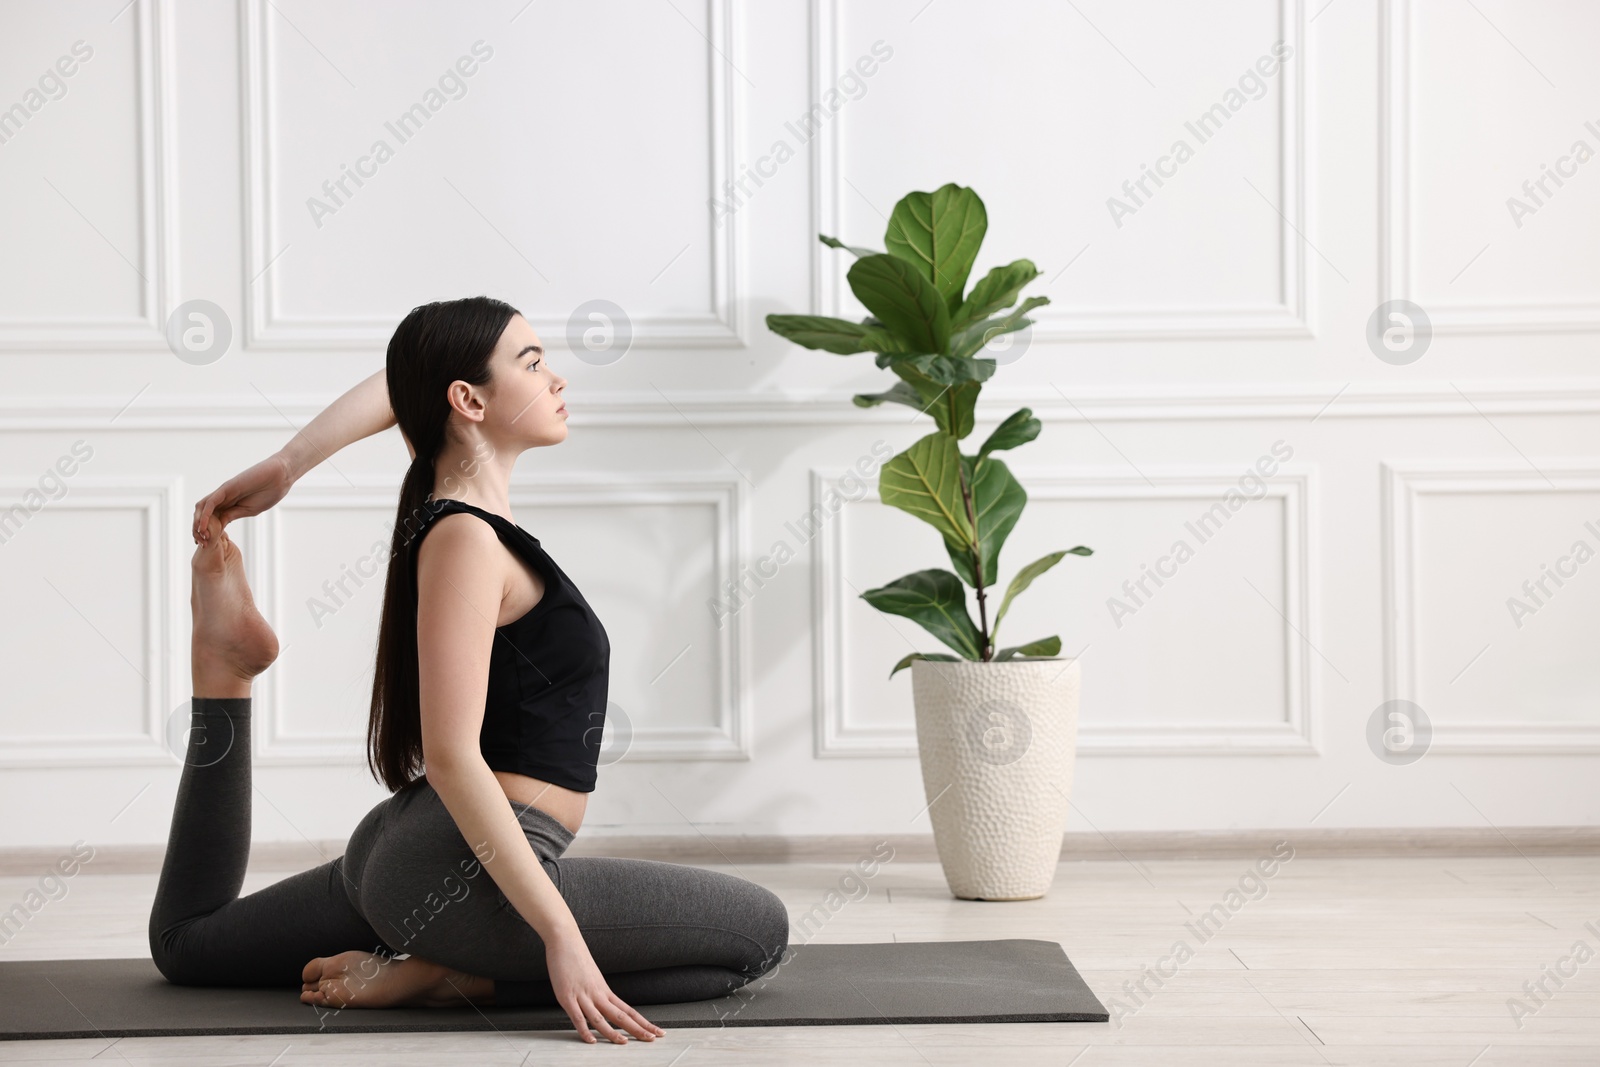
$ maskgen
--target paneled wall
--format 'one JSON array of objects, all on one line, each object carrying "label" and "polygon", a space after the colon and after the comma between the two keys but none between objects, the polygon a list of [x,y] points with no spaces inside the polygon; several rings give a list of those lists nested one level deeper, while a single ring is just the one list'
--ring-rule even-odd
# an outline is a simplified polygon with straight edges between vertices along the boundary
[{"label": "paneled wall", "polygon": [[[586,833],[797,833],[927,831],[908,676],[887,673],[904,653],[941,647],[914,623],[869,609],[860,592],[947,559],[931,529],[875,499],[877,466],[932,427],[905,408],[860,410],[848,398],[891,382],[869,359],[801,350],[765,329],[769,312],[863,315],[822,232],[876,248],[898,197],[957,181],[984,197],[990,226],[976,272],[1027,256],[1052,302],[1002,348],[968,448],[1020,405],[1045,421],[1041,437],[1008,457],[1030,500],[1001,560],[1002,581],[1039,554],[1085,544],[1015,602],[1004,629],[1015,640],[1058,634],[1084,668],[1073,830],[1586,824],[1600,818],[1600,656],[1600,311],[1600,78],[1591,59],[1600,10],[1576,0],[1230,0],[1226,3],[751,0],[321,4],[301,0],[16,0],[0,8],[0,679],[0,845],[164,841],[188,709],[188,521],[196,498],[273,450],[340,392],[380,367],[391,329],[418,302],[484,292],[520,306],[569,380],[570,438],[520,459],[513,507],[600,612],[613,642],[610,729]],[[284,653],[259,684],[252,723],[259,840],[340,838],[384,795],[363,762],[380,581],[371,550],[386,535],[407,453],[392,429],[323,462],[275,510],[231,527]],[[1432,729],[1421,758],[1383,748],[1389,700],[1420,706]],[[1391,300],[1410,301],[1410,342],[1385,348]]]}]

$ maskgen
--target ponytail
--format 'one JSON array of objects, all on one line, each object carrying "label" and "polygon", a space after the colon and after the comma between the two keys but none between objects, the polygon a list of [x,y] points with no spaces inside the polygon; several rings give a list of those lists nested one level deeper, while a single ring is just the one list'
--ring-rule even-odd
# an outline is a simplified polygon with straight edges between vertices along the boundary
[{"label": "ponytail", "polygon": [[386,364],[390,402],[398,423],[416,453],[401,484],[388,562],[375,662],[367,741],[368,770],[393,792],[418,784],[425,769],[422,746],[414,545],[418,536],[440,507],[431,499],[436,477],[435,464],[446,440],[450,411],[446,391],[451,382],[461,380],[477,386],[487,383],[491,375],[489,358],[516,309],[486,296],[417,306],[401,321],[389,343]]}]

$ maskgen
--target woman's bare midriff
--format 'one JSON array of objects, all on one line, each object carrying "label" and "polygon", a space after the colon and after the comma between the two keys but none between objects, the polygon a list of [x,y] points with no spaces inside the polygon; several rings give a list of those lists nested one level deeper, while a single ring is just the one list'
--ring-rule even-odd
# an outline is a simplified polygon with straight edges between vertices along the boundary
[{"label": "woman's bare midriff", "polygon": [[508,798],[514,803],[536,807],[549,814],[575,834],[580,829],[589,794],[570,789],[529,776],[512,772],[492,771]]}]

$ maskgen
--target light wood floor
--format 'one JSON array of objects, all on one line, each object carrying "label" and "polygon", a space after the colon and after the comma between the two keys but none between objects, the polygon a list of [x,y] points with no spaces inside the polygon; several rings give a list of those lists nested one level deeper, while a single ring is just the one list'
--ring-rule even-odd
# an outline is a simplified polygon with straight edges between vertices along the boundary
[{"label": "light wood floor", "polygon": [[[1047,898],[1025,903],[967,903],[949,897],[937,864],[890,861],[870,882],[870,895],[845,905],[824,924],[812,942],[1033,937],[1058,940],[1109,1008],[1117,1001],[1133,1011],[1113,1023],[678,1029],[652,1044],[584,1046],[573,1032],[544,1032],[0,1041],[4,1062],[224,1065],[370,1064],[383,1067],[599,1063],[764,1065],[768,1064],[995,1065],[1225,1064],[1230,1065],[1419,1064],[1470,1067],[1510,1064],[1600,1064],[1600,954],[1582,965],[1518,1028],[1506,1004],[1581,941],[1599,954],[1600,904],[1600,858],[1576,856],[1294,859],[1265,882],[1266,894],[1245,903],[1204,943],[1184,925],[1219,901],[1250,869],[1247,859],[1065,862]],[[155,875],[85,874],[72,879],[69,895],[43,909],[25,932],[0,949],[0,959],[146,955],[145,926]],[[838,879],[846,864],[740,864],[736,872],[774,888],[795,914],[809,910]],[[1196,953],[1140,1003],[1123,991],[1181,940]],[[0,902],[18,899],[33,879],[0,877]],[[245,892],[283,877],[284,871],[252,871]]]}]

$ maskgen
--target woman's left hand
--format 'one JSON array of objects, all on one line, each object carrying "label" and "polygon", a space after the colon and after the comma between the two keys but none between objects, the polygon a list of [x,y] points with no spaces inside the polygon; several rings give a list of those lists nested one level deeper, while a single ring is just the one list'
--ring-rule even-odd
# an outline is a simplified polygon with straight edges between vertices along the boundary
[{"label": "woman's left hand", "polygon": [[546,945],[547,972],[555,996],[585,1042],[597,1043],[590,1031],[591,1025],[614,1043],[626,1043],[627,1039],[612,1023],[640,1040],[651,1041],[666,1033],[612,992],[580,935],[575,934]]}]

